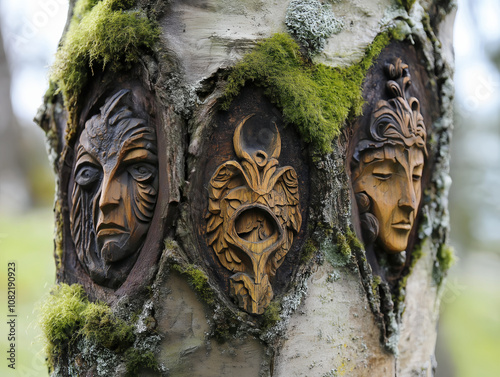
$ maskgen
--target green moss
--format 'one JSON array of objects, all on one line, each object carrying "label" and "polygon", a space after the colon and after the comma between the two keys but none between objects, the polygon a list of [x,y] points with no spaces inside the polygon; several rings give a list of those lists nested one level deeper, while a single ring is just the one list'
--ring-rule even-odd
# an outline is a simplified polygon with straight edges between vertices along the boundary
[{"label": "green moss", "polygon": [[126,10],[131,8],[136,5],[137,0],[111,0],[110,2],[112,11],[113,10]]},{"label": "green moss", "polygon": [[429,14],[425,13],[424,13],[422,17],[422,24],[425,31],[428,39],[433,44],[439,43],[439,41],[436,36],[432,28]]},{"label": "green moss", "polygon": [[134,348],[131,348],[126,351],[124,356],[126,361],[127,371],[127,377],[132,377],[139,376],[140,369],[150,369],[156,372],[160,371],[159,370],[159,366],[154,354],[150,350],[145,352]]},{"label": "green moss", "polygon": [[57,272],[62,267],[63,245],[63,231],[64,219],[62,211],[62,200],[58,199],[55,203],[54,209],[55,219],[55,226],[54,245],[55,249],[54,254],[56,265]]},{"label": "green moss", "polygon": [[109,306],[101,303],[89,303],[85,309],[81,314],[83,319],[83,325],[80,331],[82,335],[100,345],[111,350],[120,351],[130,347],[134,340],[133,327],[122,320],[117,318],[113,315]]},{"label": "green moss", "polygon": [[55,356],[63,350],[79,331],[82,325],[83,320],[81,314],[85,309],[88,304],[83,288],[79,285],[72,285],[62,284],[55,287],[46,301],[41,305],[40,312],[41,313],[39,323],[45,339],[45,351],[51,365]]},{"label": "green moss", "polygon": [[164,242],[165,251],[166,250],[174,250],[178,248],[177,242],[170,238],[166,238]]},{"label": "green moss", "polygon": [[437,256],[441,269],[443,272],[447,272],[450,268],[455,262],[456,260],[454,250],[451,246],[446,244],[442,244],[438,251]]},{"label": "green moss", "polygon": [[339,233],[337,236],[337,244],[338,250],[343,256],[348,257],[350,256],[351,252],[351,250],[346,238],[343,234]]},{"label": "green moss", "polygon": [[344,266],[348,264],[351,260],[352,253],[362,253],[364,256],[364,247],[352,230],[348,228],[345,234],[337,232],[335,244],[325,240],[321,247],[324,252],[325,259],[335,267]]},{"label": "green moss", "polygon": [[51,81],[49,81],[49,87],[45,93],[44,96],[44,102],[47,103],[54,103],[55,101],[58,89],[57,85],[55,82]]},{"label": "green moss", "polygon": [[397,3],[401,6],[405,8],[408,12],[410,11],[415,2],[415,0],[397,0]]},{"label": "green moss", "polygon": [[[73,16],[72,21],[76,22],[80,22],[86,14],[90,12],[94,6],[98,4],[102,0],[78,0],[75,4],[73,11]],[[112,10],[126,10],[132,8],[136,4],[136,0],[109,0],[109,5]]]},{"label": "green moss", "polygon": [[[348,264],[350,259],[350,249],[345,241],[345,237],[341,236],[336,238],[338,242],[339,238],[341,243],[333,243],[329,240],[325,240],[321,246],[323,252],[326,260],[334,267],[339,267],[344,266]],[[344,242],[343,243],[342,238],[344,238]]]},{"label": "green moss", "polygon": [[422,244],[417,247],[416,246],[412,252],[411,259],[410,268],[412,268],[416,265],[417,261],[423,256]]},{"label": "green moss", "polygon": [[392,295],[392,299],[396,306],[400,306],[404,301],[406,293],[406,288],[409,276],[410,276],[415,266],[418,261],[423,255],[422,244],[418,244],[412,251],[410,264],[408,267],[408,269],[400,279],[398,283],[397,291]]},{"label": "green moss", "polygon": [[374,296],[378,295],[378,286],[381,284],[382,280],[380,276],[376,275],[373,276],[372,285],[372,292]]},{"label": "green moss", "polygon": [[349,228],[348,228],[346,233],[347,235],[347,240],[349,244],[350,249],[352,250],[361,251],[359,250],[364,250],[364,246],[362,242],[358,239],[354,232]]},{"label": "green moss", "polygon": [[454,250],[450,245],[445,244],[441,244],[438,250],[436,255],[436,259],[433,270],[433,276],[434,280],[438,285],[442,282],[448,271],[451,266],[455,263],[456,259],[455,255]]},{"label": "green moss", "polygon": [[311,239],[308,239],[304,246],[302,250],[302,253],[300,258],[300,262],[303,264],[308,262],[314,255],[318,250],[318,248],[315,244]]},{"label": "green moss", "polygon": [[277,301],[272,301],[267,307],[262,315],[262,329],[265,330],[270,328],[276,324],[277,322],[281,320],[280,314],[281,308],[281,302]]},{"label": "green moss", "polygon": [[160,31],[156,24],[144,17],[137,11],[123,11],[134,3],[129,0],[105,0],[98,2],[94,0],[80,0],[75,7],[75,16],[64,39],[63,44],[56,54],[56,59],[51,72],[51,81],[55,82],[63,94],[65,105],[70,113],[69,126],[66,138],[70,139],[74,133],[74,128],[77,106],[77,98],[93,73],[109,66],[112,70],[117,71],[130,68],[132,64],[137,61],[142,51],[150,49],[158,39]]},{"label": "green moss", "polygon": [[172,267],[174,270],[179,272],[184,275],[188,277],[188,282],[202,300],[206,303],[210,305],[214,304],[215,300],[214,297],[214,293],[208,282],[208,279],[204,272],[198,269],[193,265],[182,266],[178,264],[173,264]]},{"label": "green moss", "polygon": [[403,20],[396,20],[395,23],[394,27],[393,27],[388,30],[393,40],[404,41],[410,34],[411,36],[411,28],[407,22]]},{"label": "green moss", "polygon": [[72,22],[80,22],[86,14],[92,10],[92,8],[101,0],[78,0],[75,4],[74,8],[73,9],[73,15]]},{"label": "green moss", "polygon": [[133,327],[122,320],[114,316],[109,306],[102,303],[90,303],[81,285],[76,284],[72,285],[60,284],[53,288],[50,295],[40,308],[40,324],[45,340],[45,351],[51,364],[65,351],[70,344],[83,337],[96,344],[114,351],[119,352],[131,346],[134,340]]},{"label": "green moss", "polygon": [[343,68],[333,68],[320,64],[312,65],[302,57],[298,46],[291,37],[285,34],[276,34],[270,38],[257,44],[256,48],[239,62],[229,74],[222,109],[228,109],[232,100],[246,83],[252,83],[263,87],[267,96],[282,109],[285,121],[295,125],[304,140],[312,144],[320,153],[331,152],[331,143],[339,133],[349,115],[360,116],[363,104],[362,91],[362,83],[369,67],[389,41],[387,32],[377,36],[372,44],[366,50],[364,58],[356,64]]}]

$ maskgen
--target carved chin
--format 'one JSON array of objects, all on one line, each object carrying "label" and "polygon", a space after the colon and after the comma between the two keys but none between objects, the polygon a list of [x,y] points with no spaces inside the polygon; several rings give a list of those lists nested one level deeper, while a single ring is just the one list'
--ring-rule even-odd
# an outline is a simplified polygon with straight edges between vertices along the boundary
[{"label": "carved chin", "polygon": [[120,235],[110,236],[103,239],[98,239],[98,243],[101,250],[101,256],[105,263],[109,264],[120,261],[129,256],[133,254],[137,251],[135,247],[131,247],[131,238],[129,233],[125,233]]},{"label": "carved chin", "polygon": [[395,229],[391,232],[385,237],[381,234],[378,241],[383,248],[390,254],[396,254],[405,251],[407,247],[410,230],[405,230]]}]

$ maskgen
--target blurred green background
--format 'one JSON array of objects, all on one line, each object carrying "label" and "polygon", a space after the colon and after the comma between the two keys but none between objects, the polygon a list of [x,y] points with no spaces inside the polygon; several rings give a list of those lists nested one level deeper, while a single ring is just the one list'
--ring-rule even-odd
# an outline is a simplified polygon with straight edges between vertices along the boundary
[{"label": "blurred green background", "polygon": [[[500,377],[500,215],[500,88],[500,0],[460,0],[455,24],[456,92],[455,132],[452,144],[451,174],[453,183],[450,194],[451,241],[460,260],[451,270],[444,290],[436,356],[438,362],[437,377]],[[0,376],[47,376],[39,330],[36,325],[36,306],[55,282],[55,271],[53,259],[53,220],[52,205],[54,189],[54,177],[45,151],[43,134],[32,121],[47,86],[47,73],[66,19],[66,0],[0,0],[0,159],[0,281],[6,281],[7,261],[15,261],[17,266],[18,356],[16,373],[9,370],[4,362],[0,362]],[[7,349],[6,335],[7,326],[3,324],[0,333],[0,349],[4,356]],[[0,283],[0,293],[6,298],[6,283]],[[0,313],[6,313],[7,302],[3,299]]]}]

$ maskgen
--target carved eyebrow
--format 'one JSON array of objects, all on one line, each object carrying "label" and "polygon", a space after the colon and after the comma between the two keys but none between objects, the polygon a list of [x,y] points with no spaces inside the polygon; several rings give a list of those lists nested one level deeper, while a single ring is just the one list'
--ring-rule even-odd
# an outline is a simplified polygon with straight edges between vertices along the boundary
[{"label": "carved eyebrow", "polygon": [[417,174],[421,176],[423,172],[423,168],[424,164],[422,163],[423,164],[419,164],[415,166],[414,165],[413,171],[413,175]]},{"label": "carved eyebrow", "polygon": [[79,146],[78,150],[75,169],[76,168],[77,168],[82,164],[87,162],[96,165],[100,165],[94,157],[91,156],[89,152],[87,152],[83,146]]},{"label": "carved eyebrow", "polygon": [[385,158],[381,159],[376,159],[371,161],[367,164],[365,165],[375,165],[373,169],[382,168],[393,168],[393,166],[397,165],[401,165],[399,161],[395,158]]},{"label": "carved eyebrow", "polygon": [[82,144],[79,144],[77,148],[76,159],[77,162],[83,155],[88,154],[87,150],[86,150]]},{"label": "carved eyebrow", "polygon": [[124,150],[122,156],[123,156],[122,161],[122,162],[126,162],[138,160],[142,161],[143,160],[147,160],[151,162],[157,162],[158,160],[157,155],[144,148],[142,146],[141,148],[137,148],[130,150]]}]

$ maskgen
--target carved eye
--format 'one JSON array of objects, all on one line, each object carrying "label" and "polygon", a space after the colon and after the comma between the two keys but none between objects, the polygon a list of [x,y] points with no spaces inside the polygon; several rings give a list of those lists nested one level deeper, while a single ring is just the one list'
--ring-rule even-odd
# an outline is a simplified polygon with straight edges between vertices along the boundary
[{"label": "carved eye", "polygon": [[392,173],[375,173],[374,171],[373,176],[376,178],[382,181],[385,181],[391,178],[392,177]]},{"label": "carved eye", "polygon": [[76,183],[82,187],[82,188],[86,189],[90,188],[93,184],[95,182],[100,178],[101,172],[99,168],[93,165],[86,164],[78,168],[78,170],[75,179]]},{"label": "carved eye", "polygon": [[133,179],[139,182],[148,182],[154,179],[157,170],[152,164],[146,163],[136,163],[127,168],[129,173]]},{"label": "carved eye", "polygon": [[417,165],[413,171],[412,177],[413,181],[418,182],[421,180],[422,176],[422,165]]}]

